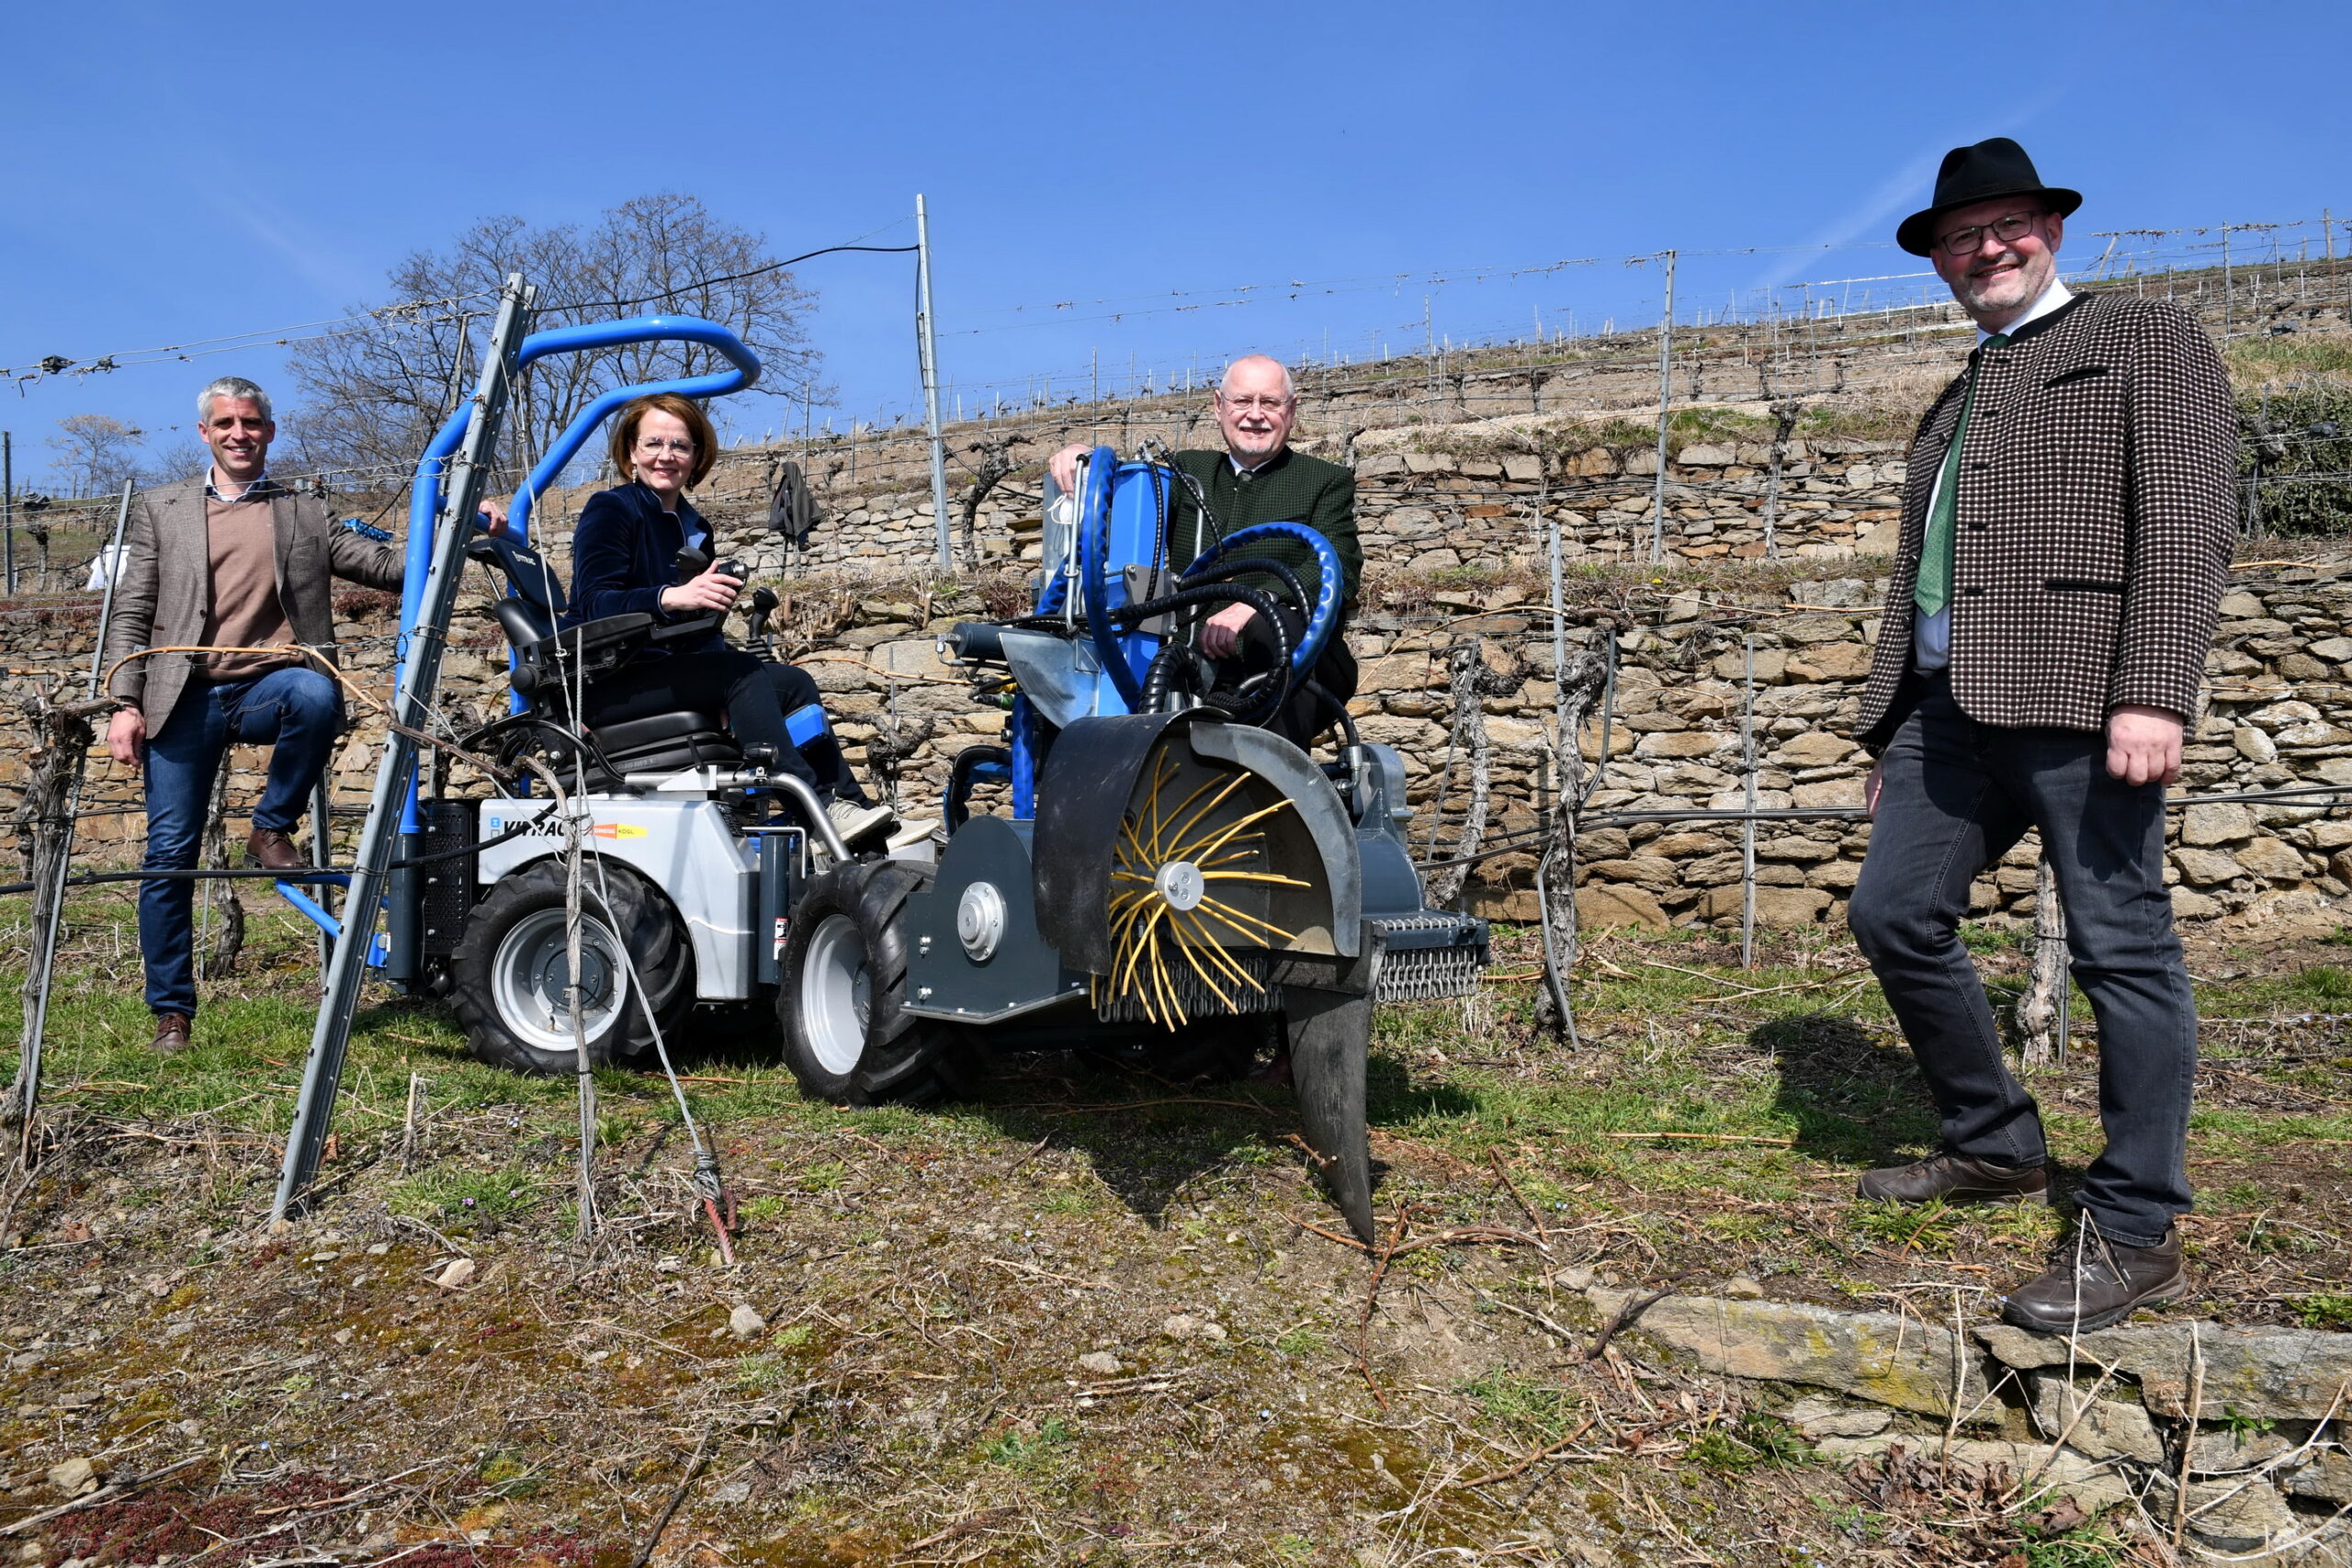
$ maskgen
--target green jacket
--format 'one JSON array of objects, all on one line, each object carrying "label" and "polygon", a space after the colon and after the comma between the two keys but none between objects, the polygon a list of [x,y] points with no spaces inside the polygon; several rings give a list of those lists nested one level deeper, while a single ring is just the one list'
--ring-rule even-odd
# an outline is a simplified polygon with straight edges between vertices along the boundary
[{"label": "green jacket", "polygon": [[[1362,559],[1354,516],[1354,477],[1351,469],[1286,448],[1251,473],[1238,473],[1225,451],[1191,450],[1175,453],[1174,463],[1200,483],[1223,536],[1261,523],[1283,521],[1302,523],[1322,534],[1337,553],[1344,576],[1341,595],[1342,614],[1351,614],[1358,598]],[[1188,487],[1179,485],[1170,507],[1170,566],[1181,571],[1209,540]],[[1282,539],[1243,547],[1246,553],[1277,560],[1292,570],[1309,594],[1317,592],[1314,554],[1303,541]],[[1267,579],[1249,585],[1272,587]]]}]

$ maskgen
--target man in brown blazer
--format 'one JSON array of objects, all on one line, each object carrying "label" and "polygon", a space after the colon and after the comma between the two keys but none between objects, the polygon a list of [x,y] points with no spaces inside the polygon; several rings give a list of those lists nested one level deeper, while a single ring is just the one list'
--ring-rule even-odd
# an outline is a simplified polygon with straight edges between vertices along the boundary
[{"label": "man in brown blazer", "polygon": [[[322,503],[271,481],[266,461],[275,429],[268,396],[249,380],[223,377],[198,396],[199,432],[212,457],[205,475],[144,493],[131,511],[104,653],[118,708],[108,725],[108,750],[123,765],[145,764],[148,870],[194,868],[219,766],[232,742],[274,744],[264,795],[253,813],[247,854],[257,866],[286,871],[307,863],[290,837],[329,759],[343,716],[338,685],[321,667],[333,654],[332,575],[384,590],[399,587],[403,570],[398,551],[333,525]],[[186,1050],[196,1009],[190,912],[193,885],[184,878],[143,882],[138,919],[157,1051]],[[128,657],[142,649],[191,648],[237,650]]]},{"label": "man in brown blazer", "polygon": [[2187,1288],[2175,1216],[2190,1208],[2185,1147],[2195,1061],[2196,1012],[2164,882],[2165,786],[2177,777],[2184,728],[2195,710],[2233,535],[2235,425],[2227,378],[2208,333],[2184,310],[2118,291],[2073,295],[2057,277],[2055,256],[2078,193],[2044,186],[2019,145],[1999,137],[1948,154],[1930,206],[1898,228],[1898,244],[1928,258],[1980,331],[1967,367],[1926,412],[1910,450],[1901,538],[1856,734],[1880,759],[1869,784],[1874,827],[1849,917],[1928,1081],[1940,1121],[1940,1148],[1926,1159],[1863,1176],[1862,1198],[1912,1203],[2007,1201],[2047,1193],[2045,1142],[2035,1102],[2007,1066],[1991,1007],[1958,931],[1976,875],[2035,828],[2066,907],[2073,974],[2098,1021],[2104,1150],[2082,1176],[2079,1223],[2041,1275],[2005,1299],[2004,1316],[2023,1327],[2060,1333],[2100,1327]]}]

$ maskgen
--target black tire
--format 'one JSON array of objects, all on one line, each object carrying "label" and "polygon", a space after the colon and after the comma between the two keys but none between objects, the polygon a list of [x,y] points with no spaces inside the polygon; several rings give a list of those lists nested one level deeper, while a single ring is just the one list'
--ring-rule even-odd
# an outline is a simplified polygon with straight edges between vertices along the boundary
[{"label": "black tire", "polygon": [[909,896],[930,886],[933,869],[903,861],[884,860],[839,865],[809,882],[793,910],[776,999],[786,1062],[808,1095],[837,1105],[867,1106],[891,1101],[918,1104],[967,1095],[977,1077],[968,1038],[962,1029],[906,1012],[908,942],[904,911]]},{"label": "black tire", "polygon": [[[577,1067],[563,997],[565,874],[560,860],[540,860],[501,880],[469,913],[459,951],[451,962],[455,1010],[474,1057],[489,1065],[534,1075],[575,1073]],[[618,864],[583,867],[582,906],[589,1055],[593,1066],[607,1066],[651,1051],[655,1033],[617,953],[624,944],[664,1041],[674,1046],[695,998],[694,963],[688,938],[666,899],[639,874]],[[610,894],[609,913],[599,886]]]}]

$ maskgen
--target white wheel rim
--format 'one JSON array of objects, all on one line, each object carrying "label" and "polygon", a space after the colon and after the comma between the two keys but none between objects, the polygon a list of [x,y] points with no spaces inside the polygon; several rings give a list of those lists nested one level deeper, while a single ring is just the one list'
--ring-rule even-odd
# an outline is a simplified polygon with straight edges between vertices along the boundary
[{"label": "white wheel rim", "polygon": [[824,916],[810,941],[803,964],[799,997],[803,1036],[818,1063],[829,1074],[843,1077],[854,1070],[865,1052],[871,1002],[871,990],[864,943],[853,919],[839,913]]},{"label": "white wheel rim", "polygon": [[[536,1050],[570,1054],[576,1046],[565,991],[570,977],[564,911],[542,908],[516,923],[503,938],[491,965],[493,998],[500,1019],[514,1036]],[[608,929],[593,915],[582,914],[582,1021],[587,1038],[594,1042],[612,1027],[628,999],[627,970],[616,960],[616,945]]]}]

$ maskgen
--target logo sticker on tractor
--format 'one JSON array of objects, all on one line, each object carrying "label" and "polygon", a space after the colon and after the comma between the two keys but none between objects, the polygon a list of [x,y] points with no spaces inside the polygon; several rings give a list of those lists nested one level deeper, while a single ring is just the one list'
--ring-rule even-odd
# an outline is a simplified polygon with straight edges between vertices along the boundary
[{"label": "logo sticker on tractor", "polygon": [[[609,840],[631,840],[646,838],[650,832],[645,826],[634,824],[593,824],[588,830],[589,836]],[[561,838],[564,831],[563,820],[550,814],[531,819],[526,832],[530,836]],[[507,830],[509,824],[498,819],[492,819],[486,825],[489,833],[494,837]]]}]

